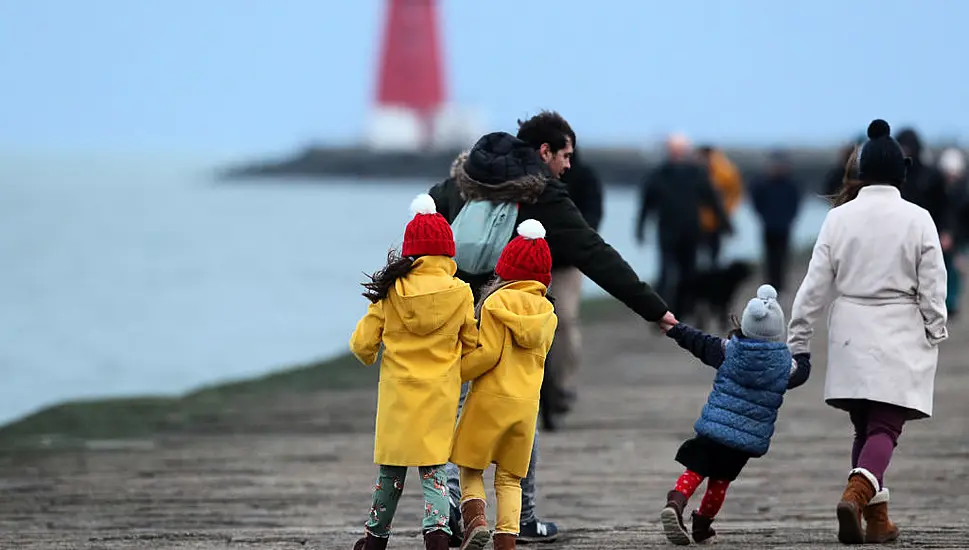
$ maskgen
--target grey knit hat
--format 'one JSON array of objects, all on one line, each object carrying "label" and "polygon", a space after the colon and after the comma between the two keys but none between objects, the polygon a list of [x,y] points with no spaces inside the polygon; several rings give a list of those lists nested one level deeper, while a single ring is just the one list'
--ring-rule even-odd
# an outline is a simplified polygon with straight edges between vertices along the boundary
[{"label": "grey knit hat", "polygon": [[757,297],[750,300],[742,313],[741,322],[741,330],[747,338],[779,342],[785,341],[785,318],[784,313],[777,301],[777,291],[773,286],[765,284],[760,286],[757,291]]}]

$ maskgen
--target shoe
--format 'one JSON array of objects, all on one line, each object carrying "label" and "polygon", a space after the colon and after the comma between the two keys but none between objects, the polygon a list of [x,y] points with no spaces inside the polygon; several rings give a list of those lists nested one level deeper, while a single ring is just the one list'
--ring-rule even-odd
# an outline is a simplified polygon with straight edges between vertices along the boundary
[{"label": "shoe", "polygon": [[461,515],[463,519],[463,523],[464,535],[460,546],[460,550],[481,550],[486,546],[490,539],[490,533],[485,515],[486,502],[482,499],[474,498],[465,501],[461,503]]},{"label": "shoe", "polygon": [[449,536],[445,531],[438,529],[423,534],[425,550],[448,550]]},{"label": "shoe", "polygon": [[843,544],[863,544],[865,540],[865,532],[862,526],[862,516],[863,512],[879,489],[878,482],[874,475],[863,468],[854,468],[849,474],[848,482],[841,498],[836,508],[836,512],[839,526],[838,531],[838,540]]},{"label": "shoe", "polygon": [[496,533],[493,537],[493,550],[516,550],[516,535],[505,533]]},{"label": "shoe", "polygon": [[899,535],[899,530],[888,517],[889,490],[883,486],[880,491],[878,491],[865,508],[863,513],[866,523],[865,542],[869,544],[882,544],[895,541]]},{"label": "shoe", "polygon": [[675,545],[690,545],[691,541],[690,534],[686,527],[682,517],[688,499],[683,493],[673,490],[668,493],[667,498],[667,502],[660,515],[664,533],[669,541]]},{"label": "shoe", "polygon": [[523,544],[553,542],[559,537],[559,531],[555,523],[542,521],[537,519],[532,520],[521,524],[517,542]]},{"label": "shoe", "polygon": [[385,550],[388,544],[389,538],[385,538],[377,537],[367,533],[364,537],[356,541],[353,550]]},{"label": "shoe", "polygon": [[715,518],[708,518],[699,514],[694,510],[691,517],[693,541],[697,544],[711,544],[716,542],[716,531],[710,526]]}]

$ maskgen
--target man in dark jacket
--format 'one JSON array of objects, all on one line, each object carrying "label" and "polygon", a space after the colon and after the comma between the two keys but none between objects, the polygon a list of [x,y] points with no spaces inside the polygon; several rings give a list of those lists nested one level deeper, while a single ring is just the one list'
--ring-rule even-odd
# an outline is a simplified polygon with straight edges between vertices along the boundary
[{"label": "man in dark jacket", "polygon": [[[557,429],[560,416],[569,411],[576,397],[574,378],[581,361],[581,339],[579,320],[583,274],[576,266],[561,266],[552,271],[552,284],[548,292],[555,301],[555,308],[559,322],[554,341],[546,361],[545,375],[542,386],[541,407],[542,428],[549,432]],[[602,185],[595,171],[580,159],[578,149],[574,148],[569,167],[560,178],[567,187],[569,195],[591,228],[597,231],[603,215],[603,194]],[[526,141],[539,138],[531,138],[527,129],[519,135]]]},{"label": "man in dark jacket", "polygon": [[693,299],[687,291],[688,283],[695,275],[697,255],[702,238],[700,216],[701,207],[709,207],[714,213],[716,218],[723,221],[724,234],[732,233],[730,218],[726,215],[723,204],[710,179],[707,171],[693,155],[692,146],[684,136],[674,135],[667,140],[667,158],[646,176],[641,187],[640,209],[635,224],[635,237],[638,244],[643,245],[646,219],[649,213],[655,211],[658,215],[658,235],[660,254],[660,273],[657,289],[666,299],[672,298],[677,315],[686,316],[692,312]]},{"label": "man in dark jacket", "polygon": [[[566,186],[557,179],[568,167],[573,149],[574,133],[558,113],[544,112],[521,124],[519,135],[525,136],[528,142],[503,132],[490,133],[480,138],[469,153],[460,155],[452,166],[450,177],[430,190],[439,212],[452,223],[467,200],[480,199],[517,202],[520,208],[517,223],[530,218],[540,221],[546,229],[546,239],[552,255],[553,267],[575,266],[584,274],[647,321],[667,324],[676,322],[664,301],[645,283],[641,281],[630,265],[590,227],[570,197]],[[535,515],[535,470],[538,454],[538,435],[537,430],[529,470],[522,482],[522,506],[519,542],[525,543],[554,540],[559,535],[555,523],[540,521]],[[452,500],[451,518],[453,532],[460,533],[460,511],[453,506],[461,500],[457,468],[449,463],[447,468]],[[458,276],[469,283],[476,294],[491,276],[473,277],[458,272]]]},{"label": "man in dark jacket", "polygon": [[767,173],[756,181],[751,190],[751,198],[755,212],[762,222],[765,274],[766,282],[771,285],[780,293],[785,287],[792,229],[798,214],[801,202],[801,187],[791,174],[787,157],[783,152],[778,151],[771,154]]},{"label": "man in dark jacket", "polygon": [[901,197],[927,210],[935,222],[941,238],[948,236],[949,214],[946,185],[944,178],[939,170],[934,167],[923,162],[923,146],[917,132],[911,128],[905,128],[899,132],[896,138],[904,153],[912,159],[912,164],[908,169],[905,183],[900,188]]}]

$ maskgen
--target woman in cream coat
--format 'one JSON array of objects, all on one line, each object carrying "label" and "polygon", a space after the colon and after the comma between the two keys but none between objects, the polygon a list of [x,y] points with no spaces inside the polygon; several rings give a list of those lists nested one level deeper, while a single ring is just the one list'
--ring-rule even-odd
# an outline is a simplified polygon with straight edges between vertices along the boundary
[{"label": "woman in cream coat", "polygon": [[[883,487],[883,477],[905,421],[931,417],[939,343],[947,338],[946,275],[937,229],[927,211],[901,198],[898,186],[903,183],[910,162],[891,135],[888,123],[877,119],[868,127],[869,140],[859,147],[849,164],[844,189],[821,227],[807,272],[793,303],[788,343],[793,355],[809,354],[813,330],[825,306],[831,304],[828,320],[828,364],[824,395],[827,404],[848,412],[855,429],[851,469],[845,491],[837,507],[840,540],[844,543],[882,543],[896,539],[898,531],[887,516],[888,489]],[[863,531],[862,515],[868,523]]]}]

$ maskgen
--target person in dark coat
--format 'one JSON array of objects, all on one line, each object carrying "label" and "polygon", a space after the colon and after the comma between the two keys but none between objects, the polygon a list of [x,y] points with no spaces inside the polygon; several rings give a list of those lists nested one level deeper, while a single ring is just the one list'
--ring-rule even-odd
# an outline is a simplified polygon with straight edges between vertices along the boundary
[{"label": "person in dark coat", "polygon": [[[494,132],[481,137],[469,152],[461,154],[453,164],[450,177],[429,190],[440,213],[452,224],[467,200],[486,199],[505,202],[514,201],[519,205],[516,225],[527,219],[536,219],[544,225],[554,268],[573,265],[608,293],[618,299],[646,321],[670,325],[677,322],[664,301],[649,285],[641,280],[628,262],[591,227],[571,198],[567,187],[558,179],[569,166],[573,151],[574,131],[558,113],[544,112],[520,124],[518,137],[502,132]],[[535,514],[536,493],[535,474],[538,458],[538,430],[528,473],[522,482],[521,529],[518,542],[552,541],[559,535],[555,523],[539,520]],[[449,489],[453,498],[451,511],[452,531],[461,533],[461,512],[455,501],[461,499],[457,468],[450,462],[447,466]],[[459,270],[457,276],[470,284],[477,298],[481,289],[490,279],[490,275],[475,277]]]},{"label": "person in dark coat", "polygon": [[792,228],[799,212],[801,201],[801,186],[792,176],[786,154],[780,151],[772,153],[767,173],[752,185],[750,193],[754,209],[762,223],[765,275],[767,282],[779,291],[783,290],[787,272]]},{"label": "person in dark coat", "polygon": [[685,316],[692,312],[693,300],[686,290],[696,271],[697,253],[701,243],[702,231],[700,217],[701,207],[709,207],[714,211],[716,219],[723,220],[724,233],[732,234],[732,227],[722,202],[711,181],[706,170],[693,155],[692,145],[684,136],[674,135],[667,140],[667,158],[647,175],[641,186],[640,206],[634,228],[636,242],[642,246],[645,239],[645,224],[649,214],[655,211],[658,217],[658,235],[660,255],[660,273],[657,288],[661,295],[672,300],[678,315]]},{"label": "person in dark coat", "polygon": [[965,156],[958,148],[948,148],[941,153],[938,166],[947,184],[947,201],[949,209],[947,226],[949,235],[944,239],[940,236],[940,243],[943,248],[943,255],[947,272],[947,290],[946,303],[949,319],[957,317],[960,313],[963,279],[960,263],[969,248],[969,179],[967,175]]},{"label": "person in dark coat", "polygon": [[561,182],[565,184],[571,198],[590,227],[598,232],[604,213],[604,199],[603,186],[596,171],[580,156],[579,148],[574,148],[570,164],[570,168],[565,171],[561,178]]},{"label": "person in dark coat", "polygon": [[[555,307],[559,322],[554,341],[546,362],[546,369],[542,387],[541,406],[542,429],[553,432],[558,428],[560,417],[570,411],[577,394],[573,381],[581,360],[579,319],[583,274],[577,267],[567,265],[553,269],[551,286],[549,293],[555,301]],[[603,214],[603,188],[597,174],[580,156],[578,148],[574,147],[569,167],[561,177],[561,181],[566,185],[569,195],[590,227],[598,232]]]},{"label": "person in dark coat", "polygon": [[897,133],[896,140],[902,148],[905,155],[912,159],[912,164],[908,169],[905,183],[899,188],[903,198],[927,210],[936,224],[941,240],[945,240],[948,231],[949,219],[949,210],[947,198],[947,185],[941,172],[932,165],[928,165],[923,162],[923,147],[920,137],[913,128],[906,128]]}]

